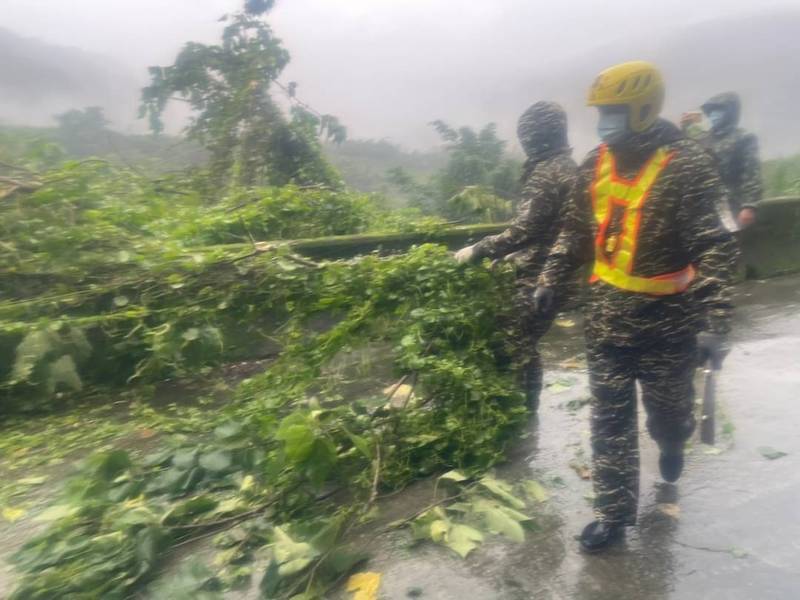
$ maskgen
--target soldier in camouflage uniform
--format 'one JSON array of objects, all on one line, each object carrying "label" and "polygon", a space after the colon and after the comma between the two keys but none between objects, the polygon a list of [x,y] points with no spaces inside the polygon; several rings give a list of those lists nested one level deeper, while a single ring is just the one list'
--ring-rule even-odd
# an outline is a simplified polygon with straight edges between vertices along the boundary
[{"label": "soldier in camouflage uniform", "polygon": [[477,261],[486,258],[499,259],[512,255],[517,268],[517,293],[514,301],[516,318],[510,329],[515,360],[531,410],[537,409],[542,386],[542,366],[537,344],[550,327],[558,308],[569,294],[570,288],[567,284],[560,286],[554,306],[545,314],[538,315],[531,304],[537,278],[561,227],[566,201],[577,167],[571,156],[571,150],[568,144],[566,114],[557,103],[541,101],[534,104],[522,114],[518,124],[518,136],[527,157],[522,176],[523,190],[517,216],[506,230],[498,235],[487,237],[475,244],[462,249],[455,256],[461,262]]},{"label": "soldier in camouflage uniform", "polygon": [[731,210],[739,226],[743,228],[752,224],[756,217],[756,208],[762,197],[762,180],[757,137],[738,128],[741,108],[739,96],[730,92],[717,95],[708,100],[702,107],[711,124],[711,131],[697,138],[715,158],[722,180],[726,187]]},{"label": "soldier in camouflage uniform", "polygon": [[593,264],[586,310],[587,359],[592,392],[591,415],[595,520],[581,534],[581,547],[590,552],[601,550],[636,522],[639,481],[636,381],[641,385],[649,432],[661,448],[660,469],[665,481],[677,481],[683,466],[683,446],[695,427],[693,381],[699,343],[703,356],[721,364],[732,308],[729,291],[738,251],[734,236],[722,223],[717,207],[725,192],[711,157],[670,123],[658,118],[664,92],[660,74],[651,64],[637,61],[610,68],[601,74],[590,91],[589,102],[600,110],[599,133],[604,143],[590,153],[578,171],[563,228],[542,271],[534,298],[537,308],[548,310],[556,289],[583,264]]}]

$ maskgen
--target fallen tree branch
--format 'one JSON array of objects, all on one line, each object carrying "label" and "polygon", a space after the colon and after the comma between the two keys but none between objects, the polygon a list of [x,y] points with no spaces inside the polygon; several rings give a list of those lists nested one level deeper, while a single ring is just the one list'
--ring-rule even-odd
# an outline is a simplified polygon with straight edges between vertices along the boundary
[{"label": "fallen tree branch", "polygon": [[371,507],[374,503],[378,495],[378,488],[380,481],[381,463],[380,440],[378,439],[375,444],[376,450],[376,457],[374,463],[374,472],[371,493],[367,504],[367,508]]}]

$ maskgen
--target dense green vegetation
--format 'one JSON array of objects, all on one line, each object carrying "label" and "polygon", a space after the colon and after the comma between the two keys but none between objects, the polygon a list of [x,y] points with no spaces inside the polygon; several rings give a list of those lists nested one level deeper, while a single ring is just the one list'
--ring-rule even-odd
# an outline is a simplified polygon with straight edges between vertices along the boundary
[{"label": "dense green vegetation", "polygon": [[365,140],[349,139],[340,144],[325,144],[324,149],[331,161],[340,171],[345,181],[349,186],[364,192],[378,192],[393,199],[395,205],[405,205],[414,198],[403,195],[403,190],[393,183],[392,172],[398,169],[416,179],[425,180],[444,168],[447,163],[447,153],[443,150],[420,152],[408,152],[386,140]]},{"label": "dense green vegetation", "polygon": [[211,206],[186,182],[179,179],[150,180],[134,172],[99,160],[71,161],[28,182],[32,190],[0,205],[2,214],[0,255],[6,268],[0,306],[3,365],[0,369],[0,389],[7,409],[12,403],[20,409],[35,408],[37,398],[48,401],[61,385],[77,389],[84,381],[100,383],[112,377],[118,383],[147,376],[160,377],[183,372],[187,360],[197,366],[244,353],[236,338],[248,338],[247,328],[263,318],[280,319],[292,294],[305,289],[306,282],[285,280],[292,268],[263,259],[255,273],[253,263],[261,257],[254,242],[399,229],[415,216],[386,212],[369,196],[320,188],[301,189],[296,186],[240,189]]},{"label": "dense green vegetation", "polygon": [[450,219],[466,222],[492,222],[503,221],[512,215],[512,201],[519,193],[519,164],[504,154],[505,142],[498,138],[495,125],[490,123],[478,132],[469,127],[462,127],[456,130],[440,120],[432,123],[445,144],[448,160],[444,168],[430,176],[427,181],[421,181],[401,167],[390,170],[390,179],[408,198],[411,206],[418,207],[428,214],[442,215]]},{"label": "dense green vegetation", "polygon": [[[448,468],[462,468],[469,474],[493,464],[522,423],[525,411],[506,360],[497,310],[510,282],[510,276],[457,266],[442,248],[422,247],[405,256],[385,259],[371,256],[350,264],[333,263],[318,267],[298,265],[271,252],[244,260],[241,287],[219,286],[209,304],[230,302],[235,311],[245,310],[251,323],[280,303],[284,311],[282,354],[265,373],[242,383],[232,405],[199,417],[195,411],[170,419],[169,427],[193,434],[164,438],[164,450],[138,461],[124,451],[104,452],[90,459],[80,477],[69,484],[57,508],[45,513],[55,524],[22,548],[14,560],[27,573],[14,598],[43,598],[78,593],[107,598],[122,597],[156,573],[161,557],[172,547],[209,530],[236,529],[223,538],[219,568],[202,580],[210,586],[232,585],[250,572],[242,568],[253,555],[272,557],[262,584],[267,597],[287,597],[299,589],[320,593],[356,560],[337,546],[347,531],[367,513],[377,493],[402,487],[414,478]],[[163,327],[170,361],[195,350],[202,362],[185,362],[186,368],[208,361],[207,345],[216,351],[221,334],[207,331],[211,326],[178,295],[173,317],[184,322],[168,321]],[[62,344],[51,357],[91,351],[83,342],[69,345],[77,330],[60,328],[52,333]],[[382,387],[395,378],[411,387],[399,402]],[[384,377],[372,382],[362,374],[384,371]],[[315,333],[320,318],[331,324]],[[321,539],[306,532],[326,530]],[[357,390],[350,380],[361,375]]]}]

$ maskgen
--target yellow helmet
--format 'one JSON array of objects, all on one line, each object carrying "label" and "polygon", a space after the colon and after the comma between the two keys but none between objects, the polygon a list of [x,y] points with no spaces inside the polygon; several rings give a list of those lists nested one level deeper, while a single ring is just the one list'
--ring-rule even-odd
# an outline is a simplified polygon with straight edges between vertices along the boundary
[{"label": "yellow helmet", "polygon": [[629,107],[629,125],[632,131],[638,132],[646,130],[655,122],[663,106],[665,89],[661,74],[653,64],[643,61],[631,61],[608,68],[600,73],[589,91],[587,105],[592,106],[601,106],[620,105]]}]

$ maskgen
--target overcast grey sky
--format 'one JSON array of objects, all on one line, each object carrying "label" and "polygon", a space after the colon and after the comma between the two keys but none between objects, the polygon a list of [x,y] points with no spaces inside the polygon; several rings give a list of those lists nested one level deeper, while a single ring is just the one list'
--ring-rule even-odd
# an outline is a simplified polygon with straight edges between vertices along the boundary
[{"label": "overcast grey sky", "polygon": [[[268,20],[291,52],[293,60],[283,79],[299,81],[299,94],[319,110],[339,115],[356,137],[388,137],[408,145],[435,139],[420,133],[431,118],[446,117],[479,125],[489,120],[500,121],[507,131],[515,116],[494,113],[501,104],[493,98],[518,88],[519,83],[558,65],[590,57],[595,48],[634,39],[653,39],[679,31],[689,24],[776,9],[800,8],[800,0],[674,0],[656,3],[633,0],[596,1],[589,0],[279,0]],[[134,68],[145,81],[144,67],[153,64],[169,64],[185,41],[216,41],[221,27],[216,18],[241,6],[241,0],[0,0],[1,26],[24,35],[107,55]]]}]

